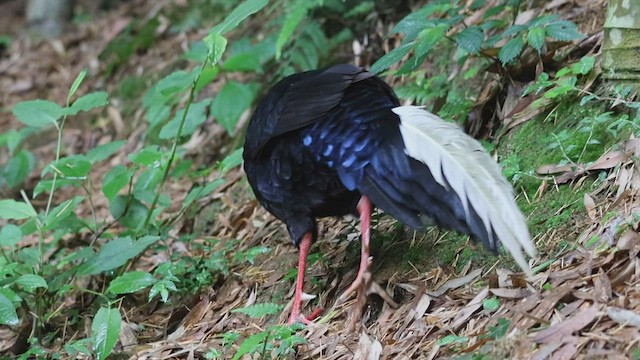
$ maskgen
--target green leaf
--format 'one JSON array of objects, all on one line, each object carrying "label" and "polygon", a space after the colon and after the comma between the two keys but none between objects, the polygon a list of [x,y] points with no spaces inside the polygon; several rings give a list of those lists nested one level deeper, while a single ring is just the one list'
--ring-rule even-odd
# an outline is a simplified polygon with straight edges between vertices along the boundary
[{"label": "green leaf", "polygon": [[595,57],[591,56],[585,56],[580,59],[580,61],[572,65],[571,64],[571,69],[574,74],[586,75],[587,74],[594,68],[595,64]]},{"label": "green leaf", "polygon": [[203,39],[204,43],[208,46],[210,57],[210,62],[212,65],[216,65],[222,57],[226,49],[227,43],[227,39],[223,36],[219,34],[210,34]]},{"label": "green leaf", "polygon": [[223,22],[217,25],[210,30],[208,34],[217,34],[224,35],[224,34],[238,26],[244,19],[260,10],[268,4],[268,0],[247,0],[238,6],[227,16]]},{"label": "green leaf", "polygon": [[67,99],[67,103],[70,103],[70,99],[74,96],[84,79],[87,73],[87,69],[83,69],[78,75],[71,86],[68,95]]},{"label": "green leaf", "polygon": [[191,205],[195,200],[200,199],[208,195],[214,190],[226,182],[224,178],[219,178],[209,183],[205,187],[200,187],[200,186],[192,188],[185,198],[185,199],[182,203],[181,210]]},{"label": "green leaf", "polygon": [[500,301],[496,296],[483,300],[483,306],[484,310],[491,312],[493,312],[497,310],[500,306]]},{"label": "green leaf", "polygon": [[140,200],[127,196],[119,195],[109,202],[111,215],[118,220],[118,222],[127,228],[135,230],[142,227],[149,213],[149,209]]},{"label": "green leaf", "polygon": [[88,111],[100,107],[104,106],[108,104],[108,93],[101,91],[87,94],[77,99],[70,107],[65,109],[66,113],[69,115],[75,115],[82,111]]},{"label": "green leaf", "polygon": [[237,360],[241,358],[245,355],[254,352],[258,349],[262,347],[263,343],[267,338],[269,336],[269,332],[263,331],[256,334],[252,335],[245,339],[240,345],[235,355],[233,356],[232,360]]},{"label": "green leaf", "polygon": [[7,220],[20,220],[28,218],[35,218],[37,214],[34,208],[29,204],[23,202],[19,202],[9,199],[4,200],[0,200],[0,218]]},{"label": "green leaf", "polygon": [[223,63],[222,67],[225,71],[254,72],[261,72],[261,63],[259,57],[252,53],[248,52],[246,53],[238,54],[228,58]]},{"label": "green leaf", "polygon": [[10,249],[14,249],[17,243],[22,240],[23,234],[21,228],[13,224],[5,224],[0,231],[0,247],[7,247]]},{"label": "green leaf", "polygon": [[501,318],[498,319],[498,323],[497,325],[493,327],[489,327],[489,336],[494,339],[498,339],[504,337],[506,334],[510,326],[511,322],[509,319]]},{"label": "green leaf", "polygon": [[84,200],[84,196],[75,196],[74,198],[69,200],[65,201],[51,210],[48,215],[44,222],[43,230],[48,230],[55,229],[58,224],[72,214],[79,204]]},{"label": "green leaf", "polygon": [[[187,136],[193,134],[200,125],[206,121],[206,108],[210,105],[211,101],[209,98],[200,102],[191,104],[188,111],[181,133],[181,136]],[[182,109],[177,111],[174,118],[162,127],[159,136],[160,139],[172,139],[176,137],[178,132],[179,126],[186,110]]]},{"label": "green leaf", "polygon": [[471,54],[477,54],[481,50],[484,40],[484,33],[480,27],[476,26],[472,26],[463,30],[457,34],[454,38],[459,47]]},{"label": "green leaf", "polygon": [[151,244],[159,240],[159,236],[146,236],[134,241],[130,236],[113,239],[102,246],[97,254],[87,260],[84,264],[80,266],[77,272],[79,276],[100,274],[102,272],[113,270],[123,265],[129,260],[139,255]]},{"label": "green leaf", "polygon": [[237,313],[241,313],[247,315],[252,318],[259,318],[267,315],[271,315],[279,313],[285,307],[281,305],[273,303],[261,303],[249,307],[234,309],[230,312]]},{"label": "green leaf", "polygon": [[228,155],[219,163],[217,167],[221,173],[221,175],[238,166],[242,164],[243,158],[242,159],[243,152],[243,148],[238,148]]},{"label": "green leaf", "polygon": [[0,293],[0,324],[3,325],[15,326],[19,324],[19,319],[15,308],[13,304],[7,297]]},{"label": "green leaf", "polygon": [[108,200],[112,200],[116,196],[120,190],[126,186],[131,180],[135,171],[128,169],[122,165],[117,165],[108,172],[105,176],[103,180],[103,184],[102,189],[103,193]]},{"label": "green leaf", "polygon": [[394,49],[380,58],[372,65],[370,71],[377,74],[387,69],[394,64],[398,62],[413,48],[414,44],[415,43],[411,42],[400,46]]},{"label": "green leaf", "polygon": [[444,337],[437,341],[437,344],[441,346],[458,343],[465,343],[469,341],[468,337],[454,335],[452,334],[451,334]]},{"label": "green leaf", "polygon": [[131,154],[127,157],[134,163],[145,166],[150,167],[160,167],[160,161],[162,158],[162,153],[159,146],[155,145],[150,145],[133,154]]},{"label": "green leaf", "polygon": [[143,271],[135,271],[133,272],[128,272],[112,280],[107,291],[113,294],[120,294],[133,293],[153,285],[158,281],[150,274]]},{"label": "green leaf", "polygon": [[233,81],[228,81],[214,99],[211,106],[211,113],[222,126],[226,129],[229,134],[232,134],[239,119],[243,112],[247,110],[254,100],[255,93],[253,84],[244,84]]},{"label": "green leaf", "polygon": [[[66,179],[75,180],[84,180],[91,169],[91,163],[86,159],[84,155],[74,155],[65,157],[56,162],[50,164],[49,168],[53,169],[59,175]],[[47,173],[50,169],[45,169],[43,173]]]},{"label": "green leaf", "polygon": [[275,46],[275,54],[276,60],[280,59],[281,55],[282,49],[292,38],[293,33],[300,23],[305,17],[308,11],[308,7],[298,3],[298,6],[293,7],[293,8],[285,17],[285,19],[277,38]]},{"label": "green leaf", "polygon": [[527,41],[528,45],[535,49],[539,53],[541,53],[542,45],[543,47],[546,34],[544,28],[534,27],[528,30],[527,37]]},{"label": "green leaf", "polygon": [[121,322],[121,318],[119,310],[115,308],[107,308],[101,307],[96,314],[93,320],[91,328],[91,336],[96,359],[100,360],[105,359],[110,354],[118,339],[120,332]]},{"label": "green leaf", "polygon": [[568,41],[582,38],[585,36],[577,31],[576,25],[570,21],[562,20],[546,25],[545,29],[547,36],[554,38],[561,41]]},{"label": "green leaf", "polygon": [[126,142],[125,140],[120,140],[116,141],[110,142],[106,144],[100,145],[88,151],[85,157],[89,162],[93,163],[105,160],[122,147]]},{"label": "green leaf", "polygon": [[504,66],[517,58],[520,54],[524,45],[522,37],[517,36],[506,43],[500,50],[498,55],[499,59]]},{"label": "green leaf", "polygon": [[57,127],[57,120],[65,113],[62,107],[55,103],[47,100],[31,100],[21,102],[15,105],[13,109],[13,113],[18,119],[20,121],[26,125],[36,127],[43,127],[49,125],[53,125]]},{"label": "green leaf", "polygon": [[17,284],[21,286],[26,290],[30,292],[38,288],[49,288],[45,279],[38,275],[32,274],[26,274],[20,276],[16,281]]},{"label": "green leaf", "polygon": [[155,90],[165,98],[167,98],[177,93],[180,93],[184,91],[192,85],[200,69],[194,69],[193,71],[189,72],[182,70],[175,71],[159,81],[158,82],[155,87]]},{"label": "green leaf", "polygon": [[2,175],[6,181],[10,188],[14,188],[22,185],[35,166],[36,162],[35,158],[31,152],[25,150],[21,150],[16,154],[10,158],[5,167],[2,171]]}]

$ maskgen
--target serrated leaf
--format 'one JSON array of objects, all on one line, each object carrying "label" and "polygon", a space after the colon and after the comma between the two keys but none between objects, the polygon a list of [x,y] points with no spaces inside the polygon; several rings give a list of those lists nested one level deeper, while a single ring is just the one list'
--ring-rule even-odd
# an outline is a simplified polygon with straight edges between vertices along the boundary
[{"label": "serrated leaf", "polygon": [[463,30],[454,37],[454,39],[458,45],[458,46],[471,54],[477,54],[481,50],[484,40],[484,33],[480,27],[476,26],[472,26],[467,28]]},{"label": "serrated leaf", "polygon": [[535,49],[539,53],[541,53],[542,45],[543,47],[546,34],[544,28],[535,27],[528,30],[527,36],[527,41],[528,45]]},{"label": "serrated leaf", "polygon": [[572,65],[571,66],[572,72],[575,74],[587,75],[594,67],[595,65],[595,57],[591,56],[585,56],[580,59],[580,61]]},{"label": "serrated leaf", "polygon": [[87,94],[77,99],[70,107],[65,109],[65,112],[69,115],[75,115],[82,111],[88,111],[100,107],[104,106],[108,104],[108,94],[104,91]]},{"label": "serrated leaf", "polygon": [[259,318],[268,315],[272,315],[280,312],[285,307],[281,305],[273,303],[259,303],[249,307],[234,309],[230,311],[236,313],[241,313],[247,315],[252,318]]},{"label": "serrated leaf", "polygon": [[[211,102],[210,98],[200,102],[191,104],[187,113],[183,127],[180,136],[187,136],[193,134],[199,126],[206,121],[206,109]],[[184,115],[185,110],[183,109],[177,111],[173,119],[163,126],[158,137],[164,139],[172,139],[176,137],[179,129],[180,124]]]},{"label": "serrated leaf", "polygon": [[49,288],[45,279],[38,275],[32,274],[26,274],[22,275],[16,279],[16,283],[21,286],[28,291],[32,291],[38,288]]},{"label": "serrated leaf", "polygon": [[149,273],[141,271],[135,271],[133,272],[128,272],[112,280],[107,291],[113,294],[120,294],[133,293],[153,285],[158,281]]},{"label": "serrated leaf", "polygon": [[21,102],[15,105],[12,112],[18,119],[18,120],[26,125],[36,127],[42,127],[50,125],[57,126],[57,120],[65,113],[62,107],[55,103],[47,100],[31,100]]},{"label": "serrated leaf", "polygon": [[244,84],[233,81],[228,81],[218,94],[215,97],[211,105],[211,113],[222,126],[226,129],[229,134],[232,134],[239,119],[243,112],[247,110],[253,101],[255,96],[254,86],[251,84]]},{"label": "serrated leaf", "polygon": [[9,198],[4,200],[0,200],[0,218],[8,220],[20,220],[28,218],[33,218],[37,216],[35,209],[29,204],[22,202],[18,202]]},{"label": "serrated leaf", "polygon": [[112,200],[116,196],[120,190],[126,186],[131,180],[134,174],[133,170],[128,169],[122,165],[118,165],[111,169],[105,176],[103,180],[103,184],[102,189],[103,193],[108,200]]},{"label": "serrated leaf", "polygon": [[77,274],[80,276],[89,275],[94,275],[106,271],[113,270],[123,265],[129,260],[137,256],[141,253],[151,244],[159,240],[159,236],[146,236],[134,241],[130,236],[114,239],[103,245],[98,252],[78,268]]},{"label": "serrated leaf", "polygon": [[117,341],[120,334],[121,318],[119,310],[115,308],[107,308],[101,307],[96,314],[91,325],[91,336],[95,355],[97,360],[106,359],[111,352]]},{"label": "serrated leaf", "polygon": [[15,308],[12,302],[6,297],[2,294],[0,294],[0,324],[3,325],[15,326],[19,324],[19,319]]},{"label": "serrated leaf", "polygon": [[281,28],[276,40],[275,49],[275,55],[277,61],[280,58],[283,46],[289,42],[292,38],[292,34],[306,15],[308,10],[307,6],[299,4],[293,8],[290,13],[288,13]]},{"label": "serrated leaf", "polygon": [[568,41],[582,38],[585,36],[577,31],[576,25],[573,23],[565,20],[561,20],[547,25],[545,28],[546,35],[552,38],[562,41]]},{"label": "serrated leaf", "polygon": [[370,71],[377,74],[387,69],[393,65],[401,60],[404,56],[408,54],[410,50],[414,47],[415,43],[411,42],[406,44],[399,46],[383,56],[379,59],[371,66]]},{"label": "serrated leaf", "polygon": [[89,162],[93,163],[105,160],[122,147],[126,142],[125,140],[120,140],[116,141],[110,142],[106,144],[100,145],[88,151],[85,157]]},{"label": "serrated leaf", "polygon": [[227,16],[223,22],[217,25],[211,29],[209,33],[211,33],[223,35],[236,27],[245,19],[249,16],[257,12],[267,5],[268,0],[248,0],[237,6],[228,16]]},{"label": "serrated leaf", "polygon": [[21,228],[13,224],[5,224],[0,231],[0,247],[7,247],[12,250],[18,242],[22,240],[23,234]]},{"label": "serrated leaf", "polygon": [[522,37],[517,36],[506,43],[500,50],[498,55],[499,59],[504,66],[517,58],[520,54],[524,45]]}]

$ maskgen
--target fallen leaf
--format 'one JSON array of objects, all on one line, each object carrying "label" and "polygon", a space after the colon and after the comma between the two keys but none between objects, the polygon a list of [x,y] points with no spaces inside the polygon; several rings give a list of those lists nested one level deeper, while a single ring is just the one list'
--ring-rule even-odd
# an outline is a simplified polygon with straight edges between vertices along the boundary
[{"label": "fallen leaf", "polygon": [[609,318],[617,323],[621,325],[630,325],[640,329],[640,314],[632,311],[616,307],[607,307],[606,311]]},{"label": "fallen leaf", "polygon": [[545,344],[554,342],[564,337],[572,335],[573,333],[582,329],[593,321],[594,321],[598,314],[598,309],[596,305],[593,305],[588,308],[584,309],[574,316],[566,319],[536,334],[535,339],[536,342]]},{"label": "fallen leaf", "polygon": [[482,274],[482,269],[477,269],[467,275],[462,277],[449,280],[436,290],[427,293],[434,297],[439,297],[445,293],[449,290],[458,288],[467,284],[471,282]]},{"label": "fallen leaf", "polygon": [[591,196],[589,194],[585,193],[583,198],[583,202],[586,209],[588,215],[591,220],[596,220],[596,215],[597,215],[595,202]]}]

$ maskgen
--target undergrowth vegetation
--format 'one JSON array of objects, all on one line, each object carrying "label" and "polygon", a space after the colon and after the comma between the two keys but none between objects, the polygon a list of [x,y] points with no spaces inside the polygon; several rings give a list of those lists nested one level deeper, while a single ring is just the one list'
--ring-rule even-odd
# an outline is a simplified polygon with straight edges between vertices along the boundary
[{"label": "undergrowth vegetation", "polygon": [[[265,0],[247,0],[238,5],[236,1],[194,1],[187,12],[167,13],[173,33],[187,32],[209,24],[205,18],[219,21],[204,38],[194,43],[161,78],[146,77],[122,79],[118,93],[90,92],[77,96],[94,78],[81,71],[68,91],[65,104],[39,99],[19,103],[11,110],[24,127],[0,134],[0,144],[9,156],[0,173],[0,184],[8,195],[0,203],[0,325],[28,327],[29,348],[20,358],[46,357],[55,340],[63,336],[62,329],[51,328],[63,318],[68,326],[80,326],[87,317],[91,318],[91,331],[82,338],[62,338],[67,356],[88,355],[102,360],[112,353],[121,331],[122,311],[128,294],[144,294],[146,301],[180,302],[182,297],[214,285],[229,275],[230,265],[255,262],[256,257],[270,253],[268,246],[235,251],[235,242],[215,239],[193,244],[193,253],[207,255],[188,257],[175,253],[152,272],[135,270],[135,263],[146,250],[166,249],[167,239],[178,238],[187,242],[200,234],[174,232],[177,221],[198,211],[199,202],[227,183],[226,174],[241,164],[241,117],[276,78],[352,58],[338,55],[359,35],[342,24],[370,23],[378,2],[364,1],[352,7],[339,0],[283,0],[270,4]],[[477,103],[479,88],[460,85],[473,80],[479,84],[491,77],[508,78],[509,70],[520,65],[523,57],[542,53],[548,46],[581,38],[574,24],[551,14],[536,17],[523,24],[514,24],[522,2],[505,0],[473,24],[467,24],[466,12],[485,6],[483,1],[475,0],[469,9],[462,2],[432,1],[401,19],[383,40],[393,49],[383,55],[379,49],[371,70],[401,81],[396,90],[402,99],[428,105],[446,119],[464,121]],[[595,161],[606,150],[639,131],[638,102],[625,101],[631,90],[623,86],[598,94],[583,90],[583,85],[593,77],[597,59],[590,55],[553,73],[542,73],[521,95],[535,97],[530,106],[543,109],[542,115],[523,124],[505,145],[486,144],[500,153],[504,172],[522,194],[519,199],[535,234],[564,223],[581,204],[583,192],[537,194],[542,182],[551,180],[535,171],[542,164],[576,167]],[[125,146],[126,140],[114,140],[77,155],[68,152],[62,140],[66,127],[84,113],[95,116],[114,98],[120,100],[125,114],[134,112],[140,103],[145,113],[144,144],[129,154],[126,164],[105,165],[109,158]],[[304,342],[299,326],[272,325],[245,339],[233,331],[220,334],[224,347],[211,349],[205,357],[238,359],[247,354],[260,354],[261,358],[278,358],[294,352],[296,346]],[[134,53],[153,48],[159,19],[133,21],[101,54],[106,79],[117,73]],[[225,129],[230,144],[214,166],[198,164],[183,156],[189,139],[211,116]],[[31,140],[53,129],[56,135],[55,159],[43,167],[27,145]],[[472,249],[450,246],[456,252],[439,255],[439,260],[461,267],[479,254]],[[234,310],[253,318],[276,315],[284,308],[281,304],[264,303]],[[164,191],[170,183],[181,183],[190,190],[184,199],[171,198]],[[110,217],[98,217],[93,204],[98,197],[108,200]],[[65,307],[65,297],[81,294],[90,300],[81,307]],[[503,338],[510,320],[488,330],[487,339]],[[94,169],[98,166],[110,166],[96,192]],[[467,340],[449,334],[438,343],[442,346],[461,344]],[[460,244],[467,240],[459,235],[445,234],[438,241]],[[212,82],[223,79],[223,85],[213,97],[205,91]],[[261,27],[258,32],[244,20],[256,13]],[[489,309],[497,308],[493,297],[483,305]],[[35,169],[43,169],[29,185]],[[17,246],[29,240],[32,246]]]}]

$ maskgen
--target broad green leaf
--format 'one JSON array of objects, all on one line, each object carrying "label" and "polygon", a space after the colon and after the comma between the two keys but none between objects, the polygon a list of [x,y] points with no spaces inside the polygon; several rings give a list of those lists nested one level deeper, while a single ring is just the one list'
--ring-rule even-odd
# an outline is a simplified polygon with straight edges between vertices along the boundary
[{"label": "broad green leaf", "polygon": [[[22,298],[9,288],[7,287],[3,287],[5,288],[0,288],[0,295],[2,295],[6,297],[10,301],[15,304],[20,304],[23,300]],[[18,264],[14,263],[17,268]]]},{"label": "broad green leaf", "polygon": [[5,224],[0,231],[0,247],[7,247],[10,249],[14,249],[16,244],[22,239],[23,234],[21,228],[13,224]]},{"label": "broad green leaf", "polygon": [[80,266],[77,272],[79,276],[100,274],[102,272],[113,270],[123,265],[129,260],[139,255],[151,244],[160,239],[158,236],[146,236],[138,240],[134,240],[129,236],[114,239],[103,245],[97,254],[87,260],[87,262]]},{"label": "broad green leaf", "polygon": [[117,219],[120,224],[130,229],[139,229],[144,223],[150,210],[141,201],[135,198],[130,198],[127,196],[119,195],[110,201],[110,211],[113,217]]},{"label": "broad green leaf", "polygon": [[476,26],[472,26],[463,30],[457,34],[454,38],[459,47],[463,49],[471,54],[477,54],[481,50],[484,40],[484,33],[480,27]]},{"label": "broad green leaf", "polygon": [[210,63],[215,66],[220,60],[226,49],[227,43],[227,39],[223,36],[219,34],[215,33],[211,33],[203,39],[204,43],[208,46],[210,57]]},{"label": "broad green leaf", "polygon": [[162,158],[162,153],[159,146],[155,145],[150,145],[133,154],[131,154],[127,157],[134,163],[145,166],[150,167],[160,167],[160,161]]},{"label": "broad green leaf", "polygon": [[517,36],[506,43],[500,50],[498,55],[499,59],[504,66],[517,58],[520,54],[524,45],[523,40],[521,36]]},{"label": "broad green leaf", "polygon": [[51,170],[55,171],[59,175],[66,179],[75,180],[84,180],[91,169],[91,163],[86,159],[84,155],[73,155],[68,157],[65,157],[56,162],[54,162],[46,169],[42,172],[45,174]]},{"label": "broad green leaf", "polygon": [[203,187],[193,187],[187,195],[182,203],[181,209],[183,209],[187,207],[192,204],[196,200],[202,198],[208,195],[217,188],[226,182],[225,179],[219,178],[209,183]]},{"label": "broad green leaf", "polygon": [[84,199],[84,196],[75,196],[74,198],[69,200],[65,201],[51,210],[44,223],[44,230],[49,230],[54,229],[60,222],[73,213],[73,212],[77,207]]},{"label": "broad green leaf", "polygon": [[111,142],[106,144],[100,145],[88,151],[85,157],[89,162],[93,163],[105,160],[122,147],[126,142],[125,140],[119,140]]},{"label": "broad green leaf", "polygon": [[2,294],[0,294],[0,324],[3,325],[15,326],[19,324],[19,319],[15,308],[12,302],[6,297]]},{"label": "broad green leaf", "polygon": [[232,134],[239,119],[243,112],[248,109],[254,99],[255,95],[254,86],[251,84],[244,84],[233,81],[228,81],[214,99],[211,106],[211,113],[222,126],[226,129],[228,133]]},{"label": "broad green leaf", "polygon": [[245,19],[249,16],[257,12],[261,9],[268,4],[268,0],[246,0],[235,8],[225,19],[223,22],[217,25],[210,30],[209,34],[218,34],[223,35],[236,27]]},{"label": "broad green leaf", "polygon": [[139,176],[135,184],[133,193],[138,199],[142,200],[142,198],[138,197],[139,193],[147,191],[154,192],[155,188],[161,180],[163,174],[163,170],[158,167],[145,169]]},{"label": "broad green leaf", "polygon": [[67,103],[70,103],[70,100],[75,94],[82,83],[87,73],[87,69],[83,69],[78,75],[75,79],[70,88],[67,99]]},{"label": "broad green leaf", "polygon": [[[197,103],[194,103],[190,105],[180,136],[188,136],[194,133],[199,126],[206,121],[206,110],[212,101],[210,99],[206,99]],[[162,139],[172,139],[176,137],[179,129],[180,124],[186,110],[182,109],[176,112],[176,114],[174,118],[162,127],[159,136]]]},{"label": "broad green leaf", "polygon": [[13,113],[18,119],[20,121],[26,125],[36,127],[43,127],[49,125],[53,125],[57,127],[57,120],[65,113],[62,107],[55,103],[47,100],[31,100],[21,102],[15,105],[13,109]]},{"label": "broad green leaf", "polygon": [[37,216],[35,209],[29,204],[22,202],[18,202],[9,198],[4,200],[0,200],[0,218],[8,220],[20,220],[28,218],[33,218]]},{"label": "broad green leaf", "polygon": [[415,44],[412,42],[400,46],[394,49],[380,58],[371,66],[370,71],[377,74],[387,69],[393,65],[401,60],[404,56],[408,54]]},{"label": "broad green leaf", "polygon": [[191,86],[199,71],[199,69],[194,69],[193,71],[189,72],[182,70],[175,71],[159,81],[155,87],[155,90],[165,98],[169,97],[177,93],[181,93]]},{"label": "broad green leaf", "polygon": [[227,71],[252,72],[262,72],[260,58],[250,51],[246,53],[238,54],[230,57],[223,62],[222,68]]},{"label": "broad green leaf", "polygon": [[38,288],[48,288],[47,283],[45,279],[38,275],[32,274],[26,274],[20,276],[16,281],[17,284],[21,286],[28,291],[32,291]]},{"label": "broad green leaf", "polygon": [[131,180],[135,171],[126,168],[122,165],[117,165],[108,172],[105,176],[103,180],[103,184],[102,189],[103,193],[108,200],[112,200],[116,196],[120,190],[126,186]]},{"label": "broad green leaf", "polygon": [[483,306],[484,310],[491,312],[496,311],[500,306],[500,301],[496,296],[483,300]]},{"label": "broad green leaf", "polygon": [[240,313],[245,314],[252,318],[259,318],[267,315],[271,315],[279,313],[285,307],[281,305],[273,303],[259,303],[249,307],[234,309],[230,312],[236,313]]},{"label": "broad green leaf", "polygon": [[22,185],[35,166],[36,161],[32,153],[26,150],[21,150],[16,154],[10,158],[5,167],[2,171],[2,175],[6,181],[10,188],[14,188]]},{"label": "broad green leaf", "polygon": [[[36,185],[34,189],[33,196],[36,197],[41,194],[45,192],[50,192],[52,188],[53,183],[53,179],[41,179]],[[55,183],[55,187],[54,187],[53,191],[67,186],[71,186],[78,187],[82,184],[82,180],[58,178]]]},{"label": "broad green leaf", "polygon": [[113,294],[120,294],[133,293],[153,285],[158,281],[150,274],[143,271],[135,271],[133,272],[128,272],[112,280],[107,291]]},{"label": "broad green leaf", "polygon": [[104,106],[108,104],[108,93],[101,91],[87,94],[77,99],[70,107],[65,109],[66,113],[69,115],[75,115],[82,111],[88,111],[100,107]]},{"label": "broad green leaf", "polygon": [[545,36],[546,36],[544,28],[534,27],[528,30],[527,37],[527,41],[528,45],[535,49],[540,54],[542,47],[544,44]]},{"label": "broad green leaf", "polygon": [[595,57],[591,56],[585,56],[580,59],[580,61],[572,65],[571,66],[572,72],[575,74],[585,75],[589,73],[594,67],[595,63]]},{"label": "broad green leaf", "polygon": [[93,320],[91,328],[92,333],[91,336],[96,359],[100,360],[105,359],[110,354],[118,339],[120,333],[121,321],[121,316],[119,310],[116,308],[107,308],[101,307],[96,314]]},{"label": "broad green leaf", "polygon": [[293,33],[307,13],[308,7],[301,4],[297,4],[299,5],[294,7],[285,17],[285,19],[277,38],[275,47],[276,61],[281,57],[282,49],[292,38]]},{"label": "broad green leaf", "polygon": [[243,156],[243,148],[238,148],[228,155],[219,163],[217,167],[222,174],[227,172],[237,166],[241,165],[243,160],[242,154]]},{"label": "broad green leaf", "polygon": [[498,319],[498,323],[497,325],[493,327],[489,327],[489,336],[495,339],[499,339],[505,336],[510,326],[511,322],[509,319],[501,318]]},{"label": "broad green leaf", "polygon": [[585,36],[577,31],[576,25],[570,21],[562,20],[546,25],[545,29],[547,36],[562,41],[568,41],[582,38]]}]

